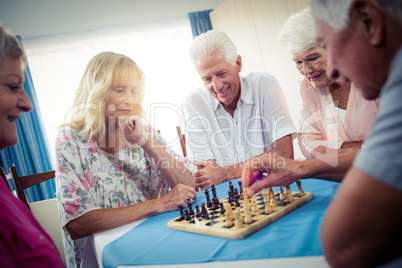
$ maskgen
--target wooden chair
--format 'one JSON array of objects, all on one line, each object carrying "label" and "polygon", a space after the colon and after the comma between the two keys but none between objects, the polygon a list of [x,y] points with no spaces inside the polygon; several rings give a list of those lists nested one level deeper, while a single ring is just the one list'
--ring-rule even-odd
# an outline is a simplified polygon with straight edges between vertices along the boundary
[{"label": "wooden chair", "polygon": [[58,249],[63,262],[65,264],[65,256],[63,243],[62,238],[61,227],[58,214],[57,202],[57,198],[49,199],[41,201],[35,202],[29,204],[26,197],[24,190],[25,189],[42,182],[50,179],[55,178],[55,170],[31,175],[23,176],[19,176],[18,172],[15,166],[12,163],[10,166],[10,172],[12,175],[18,198],[29,208],[44,230],[49,234],[56,245]]},{"label": "wooden chair", "polygon": [[17,169],[12,163],[10,166],[10,171],[12,175],[14,182],[18,198],[31,210],[30,206],[29,205],[24,191],[25,189],[45,181],[50,179],[55,178],[55,170],[31,175],[23,176],[19,176]]},{"label": "wooden chair", "polygon": [[180,127],[181,126],[178,126],[176,127],[180,143],[182,151],[184,157],[187,157],[186,145],[185,138],[185,134],[182,134]]}]

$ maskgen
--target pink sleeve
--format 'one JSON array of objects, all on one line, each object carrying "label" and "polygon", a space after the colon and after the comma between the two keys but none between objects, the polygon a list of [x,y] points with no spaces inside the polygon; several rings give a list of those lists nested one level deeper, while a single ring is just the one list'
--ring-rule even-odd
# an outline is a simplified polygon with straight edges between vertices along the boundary
[{"label": "pink sleeve", "polygon": [[299,124],[298,141],[300,149],[304,156],[308,159],[312,159],[311,152],[313,151],[319,146],[335,149],[340,149],[343,142],[341,141],[328,140],[324,126],[325,122],[322,121],[322,115],[325,111],[321,108],[325,106],[325,98],[321,96],[323,90],[319,90],[315,89],[304,79],[300,85],[300,93],[302,101],[301,110],[300,109],[301,116]]}]

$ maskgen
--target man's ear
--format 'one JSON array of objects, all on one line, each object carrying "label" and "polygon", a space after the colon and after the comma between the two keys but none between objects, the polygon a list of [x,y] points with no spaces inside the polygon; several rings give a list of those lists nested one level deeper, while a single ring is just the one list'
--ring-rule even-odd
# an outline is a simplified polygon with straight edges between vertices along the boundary
[{"label": "man's ear", "polygon": [[357,21],[362,23],[364,34],[368,39],[370,44],[374,46],[378,46],[383,42],[385,31],[385,19],[383,11],[380,5],[374,0],[354,0],[351,6],[350,13],[351,18],[357,19]]},{"label": "man's ear", "polygon": [[236,64],[238,67],[238,72],[239,74],[242,68],[242,60],[240,55],[237,56]]}]

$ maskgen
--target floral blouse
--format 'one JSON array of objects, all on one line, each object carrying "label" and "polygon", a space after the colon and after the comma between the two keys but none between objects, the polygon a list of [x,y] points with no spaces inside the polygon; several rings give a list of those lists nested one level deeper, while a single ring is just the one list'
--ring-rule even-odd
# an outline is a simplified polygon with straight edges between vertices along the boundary
[{"label": "floral blouse", "polygon": [[[169,190],[169,186],[162,176],[154,160],[141,148],[131,148],[127,147],[118,153],[108,153],[99,148],[93,141],[78,137],[77,132],[68,127],[60,129],[56,141],[56,184],[60,222],[64,232],[63,242],[65,247],[67,267],[80,267],[81,260],[87,237],[75,240],[71,239],[65,227],[68,222],[75,219],[89,211],[104,208],[114,208],[123,207],[148,200],[157,198],[166,194]],[[163,149],[183,164],[193,173],[194,167],[186,158],[178,156],[166,143],[163,137],[148,125],[147,131]]]}]

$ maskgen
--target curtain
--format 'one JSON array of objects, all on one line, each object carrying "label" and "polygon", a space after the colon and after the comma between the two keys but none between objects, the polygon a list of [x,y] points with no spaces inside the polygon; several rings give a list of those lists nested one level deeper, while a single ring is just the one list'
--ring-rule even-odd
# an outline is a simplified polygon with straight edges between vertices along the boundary
[{"label": "curtain", "polygon": [[[43,123],[28,63],[27,61],[27,66],[24,75],[25,80],[24,84],[24,88],[31,101],[33,108],[31,112],[26,113],[24,112],[20,114],[20,119],[16,121],[17,129],[19,140],[15,146],[6,148],[0,152],[0,157],[1,163],[6,173],[10,173],[9,165],[14,164],[21,176],[43,172],[53,170],[53,164],[50,155],[49,146]],[[55,192],[55,181],[52,179],[29,188],[25,190],[26,195],[29,202],[33,202],[56,197]],[[20,42],[21,44],[21,38],[17,36]]]},{"label": "curtain", "polygon": [[190,21],[193,37],[194,38],[199,35],[208,31],[208,30],[212,30],[212,27],[210,18],[209,14],[212,10],[213,9],[209,10],[194,12],[188,13]]}]

